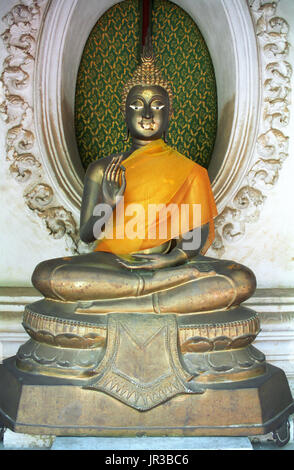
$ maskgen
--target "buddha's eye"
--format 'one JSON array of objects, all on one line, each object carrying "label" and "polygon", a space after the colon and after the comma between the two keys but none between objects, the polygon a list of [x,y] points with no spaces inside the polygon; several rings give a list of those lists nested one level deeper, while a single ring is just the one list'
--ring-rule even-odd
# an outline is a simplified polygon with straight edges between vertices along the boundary
[{"label": "buddha's eye", "polygon": [[140,101],[137,101],[133,102],[131,105],[130,103],[130,108],[134,109],[135,110],[140,110],[144,108],[144,106],[142,102]]},{"label": "buddha's eye", "polygon": [[154,110],[160,110],[164,108],[166,106],[160,101],[156,100],[152,102],[151,107]]}]

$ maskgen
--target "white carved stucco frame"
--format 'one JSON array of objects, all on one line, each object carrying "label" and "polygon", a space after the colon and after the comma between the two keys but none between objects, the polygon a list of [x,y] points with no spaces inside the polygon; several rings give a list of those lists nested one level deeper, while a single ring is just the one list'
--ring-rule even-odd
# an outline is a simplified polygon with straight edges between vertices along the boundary
[{"label": "white carved stucco frame", "polygon": [[[284,134],[289,120],[289,103],[291,68],[286,61],[288,50],[287,36],[288,28],[286,21],[276,16],[277,2],[257,0],[173,0],[196,21],[207,43],[215,68],[218,92],[219,121],[217,137],[209,171],[219,212],[216,222],[216,238],[213,248],[215,256],[222,256],[227,245],[243,236],[248,222],[256,221],[267,191],[276,182],[282,162],[287,155],[288,137]],[[74,128],[74,103],[76,78],[83,49],[91,29],[102,14],[118,0],[34,0],[22,0],[3,18],[8,27],[2,36],[8,51],[1,77],[4,95],[1,108],[7,123],[7,158],[10,162],[10,173],[25,184],[24,196],[29,208],[43,218],[50,235],[58,238],[65,235],[71,240],[73,251],[80,251],[81,247],[78,234],[78,223],[82,192],[83,171],[76,144]]]}]

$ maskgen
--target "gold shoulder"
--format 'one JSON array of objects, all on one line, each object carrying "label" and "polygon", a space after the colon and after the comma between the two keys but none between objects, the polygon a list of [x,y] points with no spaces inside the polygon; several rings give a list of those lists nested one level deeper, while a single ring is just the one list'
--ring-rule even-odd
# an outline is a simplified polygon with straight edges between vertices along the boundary
[{"label": "gold shoulder", "polygon": [[86,174],[86,179],[88,179],[92,181],[97,183],[102,181],[103,175],[107,166],[110,162],[111,161],[111,157],[106,157],[95,161],[90,164],[87,169]]}]

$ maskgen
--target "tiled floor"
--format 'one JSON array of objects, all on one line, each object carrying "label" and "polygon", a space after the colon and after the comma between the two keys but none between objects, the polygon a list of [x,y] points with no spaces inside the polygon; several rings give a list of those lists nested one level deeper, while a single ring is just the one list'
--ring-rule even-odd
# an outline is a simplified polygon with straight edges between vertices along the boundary
[{"label": "tiled floor", "polygon": [[[272,442],[263,442],[255,443],[257,442],[252,442],[253,450],[261,450],[265,451],[272,450],[294,450],[294,441],[289,442],[286,446],[280,448],[277,446],[271,441]],[[79,446],[77,440],[76,443],[70,450],[79,450],[81,449],[79,448],[83,446]],[[0,442],[0,451],[3,450],[18,450],[16,449],[6,448],[4,449],[3,443]],[[37,448],[39,449],[29,449],[32,450],[50,450],[48,449],[41,449]],[[210,450],[214,450],[213,448]],[[163,449],[158,449],[161,450]]]}]

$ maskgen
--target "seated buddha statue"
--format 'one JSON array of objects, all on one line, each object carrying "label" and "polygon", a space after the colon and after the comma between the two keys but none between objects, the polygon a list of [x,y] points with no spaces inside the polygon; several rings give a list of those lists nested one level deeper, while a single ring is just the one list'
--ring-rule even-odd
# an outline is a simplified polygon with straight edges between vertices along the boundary
[{"label": "seated buddha statue", "polygon": [[[214,239],[214,218],[217,213],[207,170],[170,147],[166,143],[169,121],[172,115],[172,89],[157,67],[153,55],[142,56],[142,62],[124,88],[122,106],[131,143],[130,149],[123,154],[106,156],[95,161],[88,167],[85,178],[80,221],[80,236],[83,241],[90,244],[96,241],[96,247],[91,253],[41,262],[36,268],[32,277],[33,284],[47,299],[65,302],[79,302],[88,306],[88,313],[107,313],[112,312],[173,313],[183,314],[227,309],[244,301],[252,295],[256,286],[254,274],[247,268],[234,262],[209,258],[204,255]],[[136,206],[144,211],[135,219],[140,236],[127,236],[127,228],[130,223],[130,208]],[[188,208],[185,224],[175,223],[171,210],[181,206]],[[157,213],[145,218],[148,208],[152,205],[163,208],[160,219]],[[190,208],[197,205],[201,208],[201,218],[192,217]],[[157,235],[163,221],[167,226],[166,234]],[[110,208],[102,217],[100,207]],[[109,226],[116,228],[112,234],[108,231]],[[199,240],[199,243],[189,243],[189,240]]]},{"label": "seated buddha statue", "polygon": [[[284,374],[278,369],[267,364],[264,355],[251,345],[261,328],[256,312],[240,304],[252,295],[256,286],[254,274],[247,268],[235,262],[210,258],[204,255],[214,239],[214,218],[217,212],[207,171],[192,160],[182,155],[166,143],[169,121],[172,115],[172,89],[156,66],[152,55],[145,54],[134,75],[124,86],[122,104],[131,145],[127,152],[98,159],[89,166],[86,172],[80,222],[80,239],[89,244],[96,243],[92,253],[43,261],[35,269],[31,282],[46,298],[25,306],[23,326],[31,338],[19,348],[16,355],[0,365],[0,397],[0,421],[18,431],[64,435],[130,436],[143,435],[183,436],[210,435],[255,435],[277,429],[293,409],[293,400]],[[287,435],[287,422],[282,429],[282,436]]]}]

